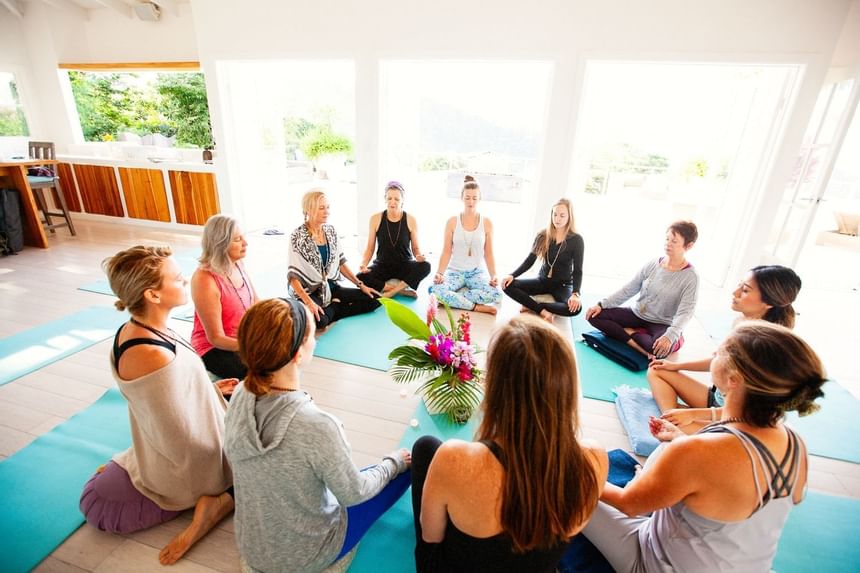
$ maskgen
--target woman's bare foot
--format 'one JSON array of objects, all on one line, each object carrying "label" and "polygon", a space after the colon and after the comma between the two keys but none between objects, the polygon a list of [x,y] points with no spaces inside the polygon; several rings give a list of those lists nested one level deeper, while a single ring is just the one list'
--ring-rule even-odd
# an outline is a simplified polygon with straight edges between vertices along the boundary
[{"label": "woman's bare foot", "polygon": [[521,306],[520,313],[528,313],[532,311],[528,308],[529,307],[524,306]]},{"label": "woman's bare foot", "polygon": [[234,509],[234,499],[226,492],[218,496],[202,496],[196,504],[191,524],[184,530],[172,539],[161,551],[159,555],[159,560],[162,565],[170,565],[177,561],[198,541],[212,529]]},{"label": "woman's bare foot", "polygon": [[555,315],[544,308],[540,313],[540,317],[544,319],[546,321],[550,323],[553,323],[555,319]]},{"label": "woman's bare foot", "polygon": [[413,289],[410,287],[405,287],[400,293],[401,295],[413,298],[417,298],[418,296],[417,292]]},{"label": "woman's bare foot", "polygon": [[485,305],[481,304],[476,304],[473,309],[475,312],[488,313],[486,314],[497,315],[497,308],[494,306]]}]

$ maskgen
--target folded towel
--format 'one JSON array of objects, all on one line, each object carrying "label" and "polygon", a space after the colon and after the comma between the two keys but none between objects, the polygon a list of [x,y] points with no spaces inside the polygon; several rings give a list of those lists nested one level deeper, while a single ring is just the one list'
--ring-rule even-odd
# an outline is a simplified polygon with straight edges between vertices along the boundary
[{"label": "folded towel", "polygon": [[651,433],[649,427],[649,420],[650,416],[659,417],[661,413],[650,391],[625,385],[621,385],[612,390],[616,395],[615,405],[621,422],[627,434],[634,452],[639,455],[649,456],[660,443]]}]

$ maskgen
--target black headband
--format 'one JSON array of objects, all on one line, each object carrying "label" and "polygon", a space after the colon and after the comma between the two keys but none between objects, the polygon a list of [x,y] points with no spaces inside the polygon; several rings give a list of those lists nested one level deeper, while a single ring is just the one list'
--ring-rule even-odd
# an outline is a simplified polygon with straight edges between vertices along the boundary
[{"label": "black headband", "polygon": [[304,341],[307,330],[307,315],[304,305],[294,298],[283,299],[290,305],[291,315],[293,322],[293,338],[289,354],[289,358],[285,364],[293,360]]}]

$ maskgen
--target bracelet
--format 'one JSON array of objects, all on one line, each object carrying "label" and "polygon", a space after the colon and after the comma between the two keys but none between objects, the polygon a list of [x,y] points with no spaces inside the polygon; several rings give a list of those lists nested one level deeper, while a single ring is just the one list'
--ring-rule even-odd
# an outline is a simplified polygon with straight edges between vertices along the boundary
[{"label": "bracelet", "polygon": [[359,281],[356,282],[356,287],[360,288],[365,285],[364,284],[363,282],[359,280]]},{"label": "bracelet", "polygon": [[436,271],[435,276],[443,276],[443,273],[441,272],[437,272]]},{"label": "bracelet", "polygon": [[710,408],[711,414],[711,422],[715,422],[716,420],[716,408],[712,407]]}]

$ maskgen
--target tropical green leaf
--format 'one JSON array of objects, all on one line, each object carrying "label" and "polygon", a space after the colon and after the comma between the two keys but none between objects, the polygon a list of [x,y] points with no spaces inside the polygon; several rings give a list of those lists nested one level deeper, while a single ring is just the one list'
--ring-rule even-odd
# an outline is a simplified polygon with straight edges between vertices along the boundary
[{"label": "tropical green leaf", "polygon": [[393,349],[388,356],[389,360],[394,360],[397,364],[417,367],[432,368],[437,365],[430,356],[421,348],[409,345],[403,345]]},{"label": "tropical green leaf", "polygon": [[449,322],[450,326],[450,330],[452,337],[456,335],[457,330],[455,320],[452,312],[449,305],[447,303],[443,303]]},{"label": "tropical green leaf", "polygon": [[426,370],[428,369],[396,364],[389,367],[389,373],[394,381],[397,383],[409,383],[419,379],[428,375],[432,375],[432,371]]},{"label": "tropical green leaf", "polygon": [[383,305],[390,320],[394,324],[406,333],[410,338],[426,341],[430,338],[430,330],[426,323],[412,310],[399,302],[388,298],[379,298],[379,302]]},{"label": "tropical green leaf", "polygon": [[448,330],[444,326],[439,320],[434,318],[432,322],[433,328],[435,334],[447,334]]}]

